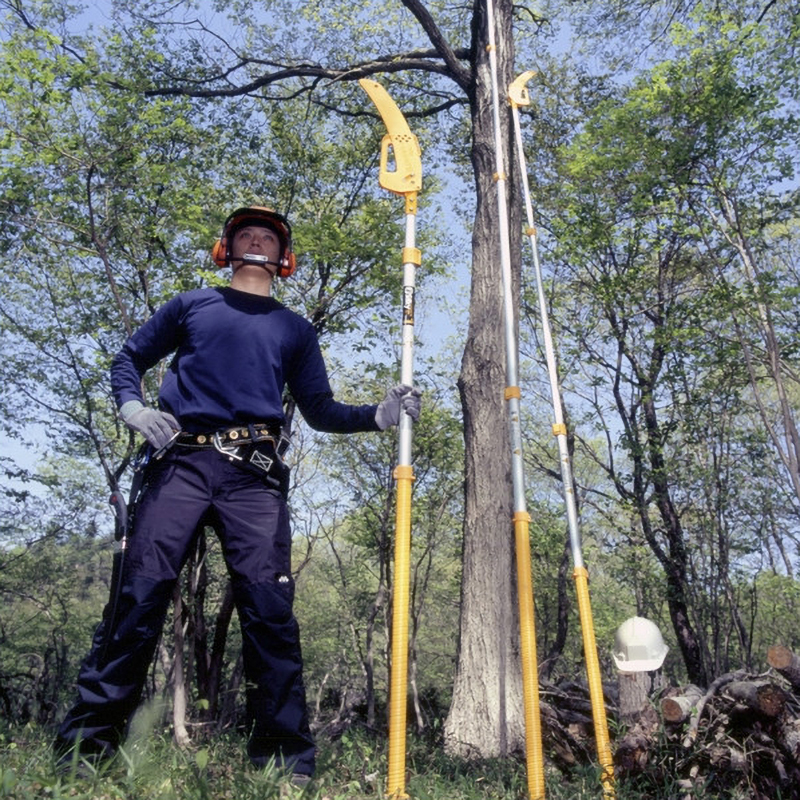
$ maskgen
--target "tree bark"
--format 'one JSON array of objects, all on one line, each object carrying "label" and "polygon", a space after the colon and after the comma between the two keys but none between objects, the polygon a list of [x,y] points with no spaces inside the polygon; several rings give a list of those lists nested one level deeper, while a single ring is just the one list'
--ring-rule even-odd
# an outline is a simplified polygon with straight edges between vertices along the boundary
[{"label": "tree bark", "polygon": [[[497,757],[524,748],[524,726],[513,540],[509,434],[504,400],[505,372],[502,283],[499,265],[491,75],[486,47],[486,28],[482,4],[475,4],[473,37],[475,73],[471,99],[473,137],[471,154],[477,189],[477,206],[473,237],[473,254],[469,328],[459,381],[464,420],[466,478],[463,563],[459,652],[452,701],[444,730],[447,751],[461,756]],[[496,4],[497,57],[504,125],[503,140],[507,155],[510,133],[505,90],[512,77],[513,63],[510,1],[502,0]],[[508,202],[516,274],[519,267],[520,242],[512,233],[520,229],[520,212],[512,197]],[[507,177],[513,174],[512,164],[506,155]]]},{"label": "tree bark", "polygon": [[[648,437],[648,446],[651,474],[655,501],[660,513],[668,546],[667,559],[661,559],[667,582],[667,602],[673,626],[689,677],[692,682],[701,685],[707,685],[707,672],[703,659],[702,648],[689,613],[688,582],[689,571],[685,537],[681,521],[672,499],[668,471],[663,452],[664,433],[658,419],[654,390],[647,392],[643,404],[644,414]],[[661,365],[662,355],[657,347],[654,351],[653,363]]]},{"label": "tree bark", "polygon": [[640,716],[648,704],[648,696],[651,685],[650,675],[646,672],[620,672],[618,674],[619,702],[618,706],[620,719],[623,723],[630,723]]},{"label": "tree bark", "polygon": [[190,740],[186,726],[187,694],[184,667],[184,641],[183,618],[183,605],[180,582],[176,582],[175,588],[173,592],[173,632],[175,648],[173,667],[173,738],[179,746],[184,747],[188,745]]},{"label": "tree bark", "polygon": [[225,587],[225,591],[217,611],[213,640],[206,675],[206,683],[204,688],[198,688],[199,696],[208,699],[208,709],[206,713],[206,718],[211,720],[218,719],[221,684],[223,676],[224,659],[227,637],[233,613],[235,607],[232,583],[228,580]]},{"label": "tree bark", "polygon": [[781,715],[786,705],[787,695],[782,689],[768,681],[760,681],[744,680],[733,682],[726,687],[725,694],[738,704],[744,707],[749,711],[753,711],[770,718],[776,718]]}]

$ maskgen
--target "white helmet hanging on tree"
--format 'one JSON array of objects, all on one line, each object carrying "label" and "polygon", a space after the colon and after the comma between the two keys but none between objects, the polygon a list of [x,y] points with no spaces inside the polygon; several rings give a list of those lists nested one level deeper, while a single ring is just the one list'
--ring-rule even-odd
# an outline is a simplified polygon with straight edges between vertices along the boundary
[{"label": "white helmet hanging on tree", "polygon": [[622,623],[616,631],[613,657],[618,669],[624,672],[643,672],[656,670],[660,668],[668,651],[659,628],[651,621],[642,617],[635,616]]}]

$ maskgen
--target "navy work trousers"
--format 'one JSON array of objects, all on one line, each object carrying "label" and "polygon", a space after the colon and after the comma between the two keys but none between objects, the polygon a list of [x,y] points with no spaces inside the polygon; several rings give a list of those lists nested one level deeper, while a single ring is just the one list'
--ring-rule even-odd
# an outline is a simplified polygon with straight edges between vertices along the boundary
[{"label": "navy work trousers", "polygon": [[125,558],[118,607],[113,621],[109,603],[77,680],[78,698],[59,729],[56,747],[65,752],[79,740],[82,754],[112,755],[117,748],[139,700],[177,578],[203,524],[215,527],[232,582],[241,627],[249,729],[248,755],[255,764],[264,765],[271,757],[292,772],[311,775],[314,770],[315,747],[308,723],[298,626],[292,611],[294,591],[290,560],[291,536],[285,498],[256,475],[246,471],[212,448],[197,450],[175,447],[159,461],[148,464],[148,475],[136,512]]}]

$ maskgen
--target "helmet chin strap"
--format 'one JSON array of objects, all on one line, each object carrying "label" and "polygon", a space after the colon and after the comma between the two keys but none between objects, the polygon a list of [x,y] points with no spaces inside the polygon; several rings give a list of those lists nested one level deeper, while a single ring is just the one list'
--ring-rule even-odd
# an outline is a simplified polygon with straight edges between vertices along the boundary
[{"label": "helmet chin strap", "polygon": [[269,260],[267,256],[256,254],[245,253],[241,258],[231,258],[231,263],[239,262],[240,266],[248,263],[264,267],[266,269],[269,264],[280,268],[280,264],[281,263]]}]

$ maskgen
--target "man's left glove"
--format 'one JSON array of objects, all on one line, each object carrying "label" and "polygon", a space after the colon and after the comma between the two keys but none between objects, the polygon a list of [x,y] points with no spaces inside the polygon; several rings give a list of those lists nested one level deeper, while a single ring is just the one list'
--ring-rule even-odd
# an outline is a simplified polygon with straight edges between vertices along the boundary
[{"label": "man's left glove", "polygon": [[148,407],[139,401],[132,400],[123,404],[120,408],[120,415],[127,426],[133,430],[141,433],[148,442],[157,450],[166,447],[181,428],[175,417],[168,413]]},{"label": "man's left glove", "polygon": [[405,384],[400,384],[390,389],[383,401],[377,407],[375,419],[380,430],[384,430],[393,425],[398,425],[403,411],[415,421],[419,418],[421,405],[421,391]]}]

